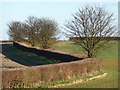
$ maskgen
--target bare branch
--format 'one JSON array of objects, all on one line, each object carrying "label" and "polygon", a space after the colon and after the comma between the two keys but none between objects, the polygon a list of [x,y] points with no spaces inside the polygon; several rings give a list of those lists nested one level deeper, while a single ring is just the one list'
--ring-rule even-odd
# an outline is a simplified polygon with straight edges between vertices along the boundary
[{"label": "bare branch", "polygon": [[99,49],[100,48],[106,43],[110,40],[107,40],[103,39],[106,37],[110,37],[114,34],[116,29],[116,25],[113,25],[112,21],[114,20],[113,18],[113,14],[110,14],[102,8],[100,7],[96,7],[96,6],[94,7],[86,7],[82,9],[80,9],[74,14],[73,15],[73,20],[71,22],[67,22],[65,25],[66,29],[65,29],[70,37],[74,39],[77,38],[79,38],[79,40],[74,40],[78,42],[79,42],[82,47],[87,51],[88,55],[88,57],[94,57],[96,53]]}]

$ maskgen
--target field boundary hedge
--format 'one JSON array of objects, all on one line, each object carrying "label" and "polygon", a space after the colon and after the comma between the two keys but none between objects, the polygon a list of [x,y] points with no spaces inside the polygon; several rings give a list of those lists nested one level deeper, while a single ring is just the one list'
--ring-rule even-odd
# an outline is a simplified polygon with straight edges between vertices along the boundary
[{"label": "field boundary hedge", "polygon": [[24,88],[28,87],[30,88],[34,88],[41,85],[41,84],[46,83],[53,81],[62,80],[69,80],[69,79],[78,77],[89,74],[90,73],[94,73],[98,71],[100,71],[101,65],[101,60],[98,60],[94,58],[87,58],[87,59],[76,61],[63,63],[55,64],[46,65],[38,66],[34,66],[21,69],[3,69],[2,74],[2,84],[3,88],[15,88],[19,87]]}]

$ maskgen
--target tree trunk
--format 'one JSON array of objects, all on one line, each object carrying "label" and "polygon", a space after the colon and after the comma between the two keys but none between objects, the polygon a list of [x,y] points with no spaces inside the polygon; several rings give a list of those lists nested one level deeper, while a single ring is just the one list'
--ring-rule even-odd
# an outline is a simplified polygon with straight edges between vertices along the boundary
[{"label": "tree trunk", "polygon": [[88,57],[91,58],[93,57],[93,52],[88,50],[87,53]]}]

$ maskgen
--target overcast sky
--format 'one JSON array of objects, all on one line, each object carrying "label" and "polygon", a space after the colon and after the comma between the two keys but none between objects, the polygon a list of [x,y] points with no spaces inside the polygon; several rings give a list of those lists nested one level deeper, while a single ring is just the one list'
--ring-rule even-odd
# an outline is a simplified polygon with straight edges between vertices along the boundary
[{"label": "overcast sky", "polygon": [[[78,9],[79,7],[80,9],[83,8],[85,6],[98,6],[98,5],[105,8],[108,12],[113,13],[115,18],[116,18],[116,22],[115,22],[117,25],[118,15],[118,4],[117,0],[116,2],[107,1],[109,2],[99,2],[100,0],[96,2],[83,2],[83,0],[82,1],[82,2],[77,1],[73,2],[66,0],[69,2],[48,2],[45,0],[47,2],[31,2],[28,0],[25,2],[14,2],[14,0],[10,1],[12,2],[7,2],[6,0],[4,2],[0,2],[0,16],[1,20],[0,25],[0,40],[8,40],[9,38],[9,36],[7,34],[8,29],[7,24],[12,21],[19,21],[23,22],[30,16],[35,16],[40,18],[41,17],[48,17],[56,20],[56,21],[59,25],[59,27],[63,27],[66,21],[66,20],[70,20],[72,18],[72,14],[76,12]],[[66,39],[62,34],[61,35],[60,39]],[[31,1],[35,1],[37,0],[33,0]],[[64,31],[63,29],[62,31]]]}]

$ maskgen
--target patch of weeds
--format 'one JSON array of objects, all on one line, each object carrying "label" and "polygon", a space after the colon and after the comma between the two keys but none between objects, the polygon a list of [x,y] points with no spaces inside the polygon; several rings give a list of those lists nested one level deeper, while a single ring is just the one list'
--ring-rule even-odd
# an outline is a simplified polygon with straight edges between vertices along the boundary
[{"label": "patch of weeds", "polygon": [[90,73],[87,75],[80,77],[77,78],[77,80],[81,79],[85,80],[92,77],[100,75],[106,72],[103,71],[98,71],[100,72]]},{"label": "patch of weeds", "polygon": [[64,85],[72,83],[78,81],[82,80],[85,81],[90,78],[94,77],[95,76],[101,75],[102,74],[106,72],[101,71],[99,72],[91,73],[87,75],[79,77],[68,79],[70,80],[58,80],[60,81],[56,80],[58,81],[53,81],[49,83],[45,83],[41,84],[38,88],[49,88],[59,85]]},{"label": "patch of weeds", "polygon": [[64,84],[69,83],[69,80],[58,80],[60,81],[57,80],[55,81],[53,81],[49,83],[45,83],[41,84],[38,88],[47,88],[60,84]]}]

